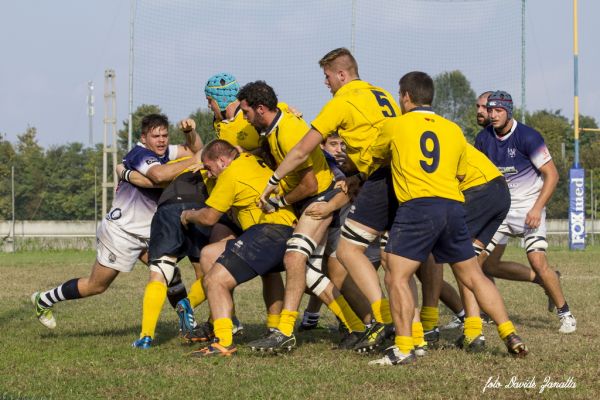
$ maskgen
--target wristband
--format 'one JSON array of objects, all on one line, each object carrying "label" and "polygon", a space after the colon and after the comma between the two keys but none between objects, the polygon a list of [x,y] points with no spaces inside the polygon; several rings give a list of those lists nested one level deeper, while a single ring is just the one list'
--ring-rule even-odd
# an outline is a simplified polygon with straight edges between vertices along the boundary
[{"label": "wristband", "polygon": [[284,207],[289,205],[289,203],[285,200],[284,196],[280,196],[279,198],[278,196],[278,203],[279,207]]},{"label": "wristband", "polygon": [[275,210],[273,211],[277,211],[282,207],[280,204],[280,199],[279,199],[276,197],[271,197],[267,200],[267,204]]},{"label": "wristband", "polygon": [[270,185],[277,186],[281,180],[281,178],[279,178],[275,172],[274,172],[270,179],[269,178],[269,182],[268,182]]},{"label": "wristband", "polygon": [[121,178],[123,181],[130,182],[130,176],[132,172],[132,170],[126,169],[124,169],[121,175]]}]

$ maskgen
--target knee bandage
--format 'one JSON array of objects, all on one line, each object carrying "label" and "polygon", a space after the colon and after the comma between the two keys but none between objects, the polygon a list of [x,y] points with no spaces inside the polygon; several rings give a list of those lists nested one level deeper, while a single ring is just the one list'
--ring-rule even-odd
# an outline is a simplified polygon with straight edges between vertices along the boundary
[{"label": "knee bandage", "polygon": [[303,234],[299,233],[294,233],[291,238],[287,241],[286,246],[286,252],[298,252],[305,255],[309,259],[317,247],[317,244],[309,237]]},{"label": "knee bandage", "polygon": [[545,252],[548,246],[548,242],[547,242],[545,237],[537,236],[529,236],[525,238],[525,247],[527,253],[534,252]]},{"label": "knee bandage", "polygon": [[166,282],[167,286],[170,286],[174,279],[177,266],[174,258],[169,256],[163,256],[158,259],[152,260],[150,264],[150,271],[157,272],[162,274]]},{"label": "knee bandage", "polygon": [[368,247],[370,243],[374,241],[377,236],[377,233],[371,233],[366,231],[350,221],[346,221],[341,229],[341,238],[347,240],[352,243],[364,247]]},{"label": "knee bandage", "polygon": [[384,251],[389,239],[389,231],[386,231],[381,235],[380,240],[380,248],[383,252]]},{"label": "knee bandage", "polygon": [[[476,255],[477,256],[481,256],[479,255],[483,252],[487,252],[487,249],[474,242],[473,244],[472,242],[473,249]],[[494,246],[495,248],[495,245]]]},{"label": "knee bandage", "polygon": [[322,269],[323,256],[325,249],[325,245],[319,245],[308,259],[306,267],[306,283],[308,287],[314,295],[318,296],[326,289],[330,282],[330,280],[323,274]]}]

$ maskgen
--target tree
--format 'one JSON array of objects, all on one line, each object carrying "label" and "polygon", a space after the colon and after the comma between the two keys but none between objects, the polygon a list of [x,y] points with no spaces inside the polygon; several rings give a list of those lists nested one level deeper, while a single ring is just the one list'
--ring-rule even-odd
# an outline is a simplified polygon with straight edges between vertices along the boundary
[{"label": "tree", "polygon": [[99,164],[101,154],[90,148],[84,149],[82,143],[73,143],[51,148],[46,152],[48,176],[48,191],[44,204],[44,208],[41,212],[43,219],[58,220],[77,220],[94,219],[95,204],[94,191],[94,167]]},{"label": "tree", "polygon": [[188,116],[196,121],[196,130],[199,134],[204,144],[206,144],[212,140],[216,139],[213,123],[214,118],[212,112],[207,109],[203,109],[199,108],[193,113]]},{"label": "tree", "polygon": [[6,140],[4,135],[0,133],[0,159],[3,161],[0,164],[0,220],[2,219],[7,220],[12,218],[12,197],[11,193],[12,189],[11,174],[11,167],[14,165],[16,157],[16,153],[11,143],[7,140]]},{"label": "tree", "polygon": [[435,95],[432,106],[437,113],[450,120],[456,123],[460,126],[469,142],[473,142],[475,135],[479,132],[480,128],[476,122],[476,95],[467,79],[461,71],[456,70],[454,71],[441,73],[434,78]]},{"label": "tree", "polygon": [[37,214],[43,202],[46,192],[46,187],[47,181],[45,176],[46,172],[45,160],[43,150],[37,142],[37,132],[35,127],[28,126],[26,130],[22,135],[18,135],[17,152],[15,163],[15,188],[16,218],[20,220],[36,219]]}]

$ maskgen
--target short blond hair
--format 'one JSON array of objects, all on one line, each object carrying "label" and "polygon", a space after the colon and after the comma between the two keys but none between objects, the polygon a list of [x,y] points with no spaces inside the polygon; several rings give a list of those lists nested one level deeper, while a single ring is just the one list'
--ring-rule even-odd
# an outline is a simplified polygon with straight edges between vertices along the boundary
[{"label": "short blond hair", "polygon": [[351,53],[347,48],[342,47],[333,50],[329,52],[319,60],[319,66],[322,68],[332,68],[346,71],[353,75],[358,76],[358,67],[357,63],[355,59]]}]

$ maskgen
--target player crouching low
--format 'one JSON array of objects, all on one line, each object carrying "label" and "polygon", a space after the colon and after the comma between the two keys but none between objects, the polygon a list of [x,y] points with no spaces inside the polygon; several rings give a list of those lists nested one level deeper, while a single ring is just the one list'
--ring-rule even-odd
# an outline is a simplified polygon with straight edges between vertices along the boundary
[{"label": "player crouching low", "polygon": [[206,226],[214,225],[223,214],[233,209],[244,233],[236,239],[214,243],[205,247],[202,253],[220,250],[221,254],[205,277],[203,282],[214,324],[215,341],[206,347],[191,353],[193,357],[220,356],[230,356],[236,353],[237,348],[233,342],[233,329],[232,314],[233,302],[231,292],[235,287],[256,277],[283,271],[282,261],[286,248],[286,244],[292,233],[296,218],[290,207],[282,207],[278,211],[268,214],[264,213],[255,203],[264,183],[273,172],[257,158],[249,153],[239,153],[228,141],[216,140],[207,145],[202,154],[202,161],[209,174],[217,178],[215,186],[205,203],[206,207],[199,210],[188,210],[181,213],[181,224],[195,223]]}]

